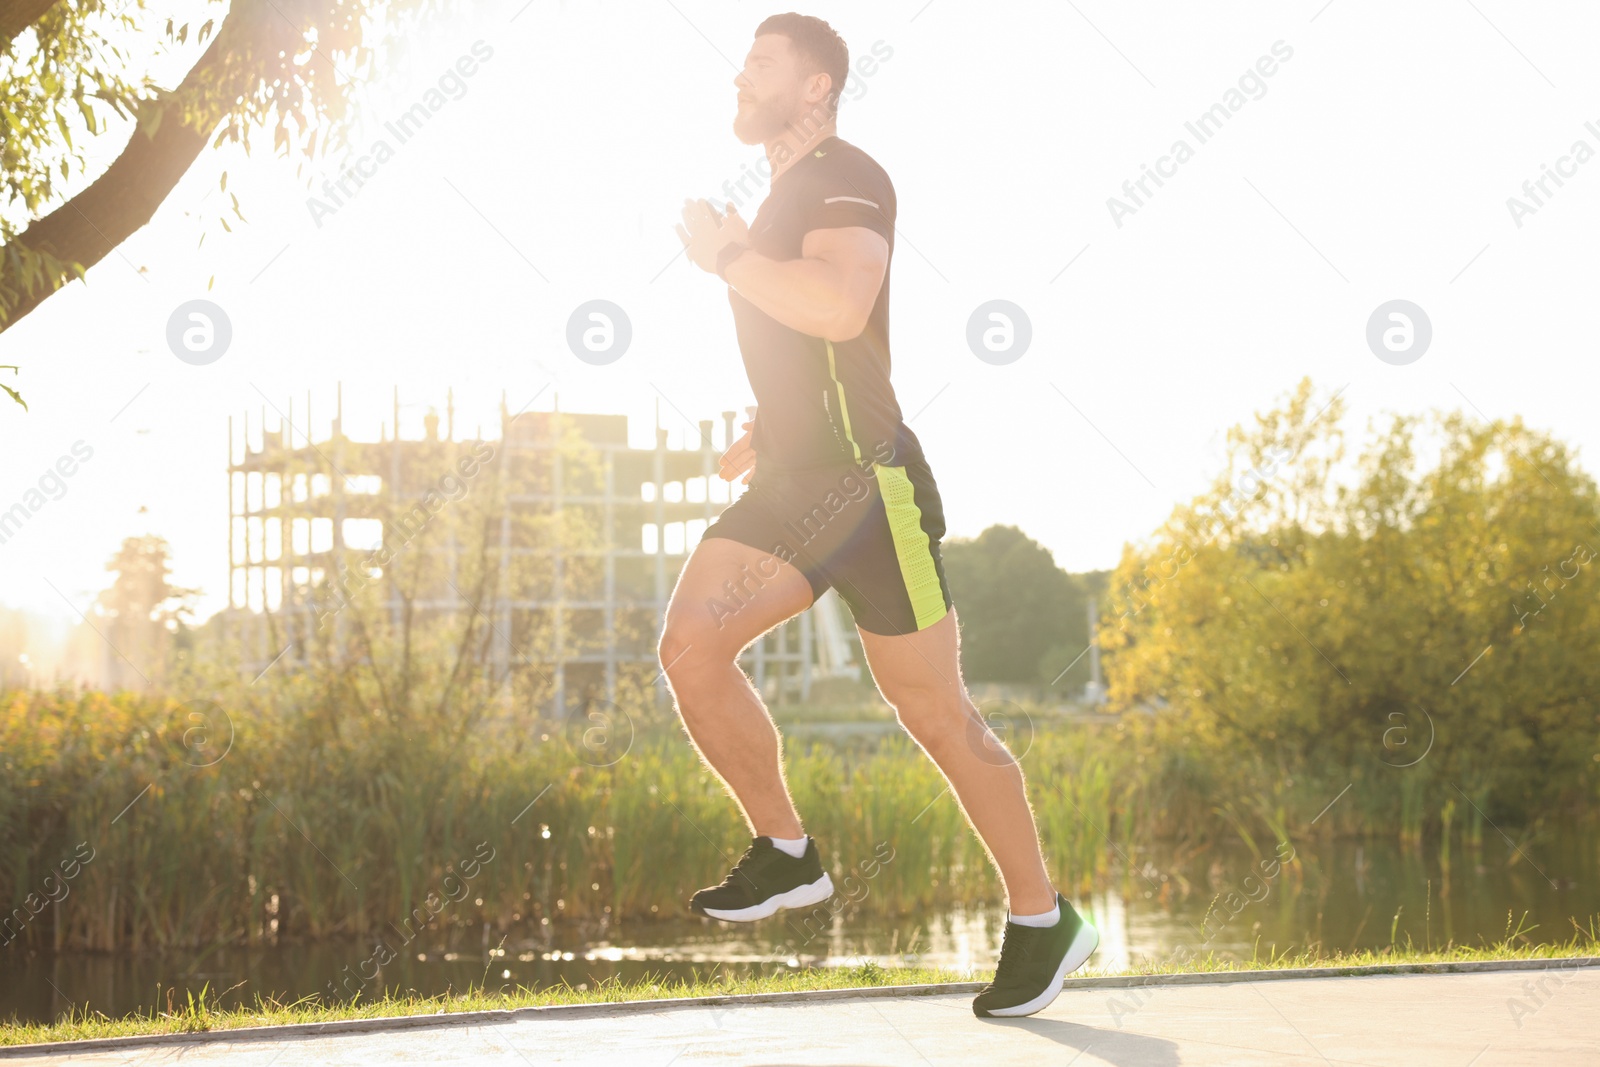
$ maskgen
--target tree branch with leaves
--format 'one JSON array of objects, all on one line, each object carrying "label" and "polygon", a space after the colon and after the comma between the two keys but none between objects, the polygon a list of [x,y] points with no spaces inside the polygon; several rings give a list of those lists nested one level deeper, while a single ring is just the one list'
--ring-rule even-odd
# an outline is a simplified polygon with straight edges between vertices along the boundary
[{"label": "tree branch with leaves", "polygon": [[[445,11],[441,0],[402,0],[392,3],[340,0],[234,0],[197,25],[164,20],[139,0],[130,9],[97,0],[6,0],[0,4],[0,242],[0,333],[10,328],[99,262],[145,225],[203,153],[236,143],[249,153],[251,131],[271,131],[274,154],[308,161],[346,143],[353,86],[371,76],[381,44]],[[152,34],[178,52],[204,47],[178,84],[166,88],[141,71],[134,45]],[[91,142],[126,140],[111,164],[91,175],[86,148]],[[17,389],[5,389],[19,405],[23,401]],[[244,219],[236,197],[232,213]],[[218,181],[226,192],[226,171]]]}]

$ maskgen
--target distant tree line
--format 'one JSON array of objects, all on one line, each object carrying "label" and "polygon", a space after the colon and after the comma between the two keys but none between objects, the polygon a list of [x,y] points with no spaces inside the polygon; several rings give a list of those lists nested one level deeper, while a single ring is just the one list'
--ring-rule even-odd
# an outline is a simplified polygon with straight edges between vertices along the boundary
[{"label": "distant tree line", "polygon": [[961,656],[963,675],[968,682],[998,682],[1044,686],[1065,696],[1078,695],[1089,678],[1088,600],[1104,588],[1107,572],[1069,573],[1057,565],[1051,552],[1015,526],[995,524],[972,539],[948,539],[942,546],[942,555],[961,627]]}]

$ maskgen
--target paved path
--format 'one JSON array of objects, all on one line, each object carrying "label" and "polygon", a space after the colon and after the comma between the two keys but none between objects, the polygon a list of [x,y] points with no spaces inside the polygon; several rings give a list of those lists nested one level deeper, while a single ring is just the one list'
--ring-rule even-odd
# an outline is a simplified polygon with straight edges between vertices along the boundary
[{"label": "paved path", "polygon": [[1585,970],[1357,976],[1135,988],[1069,988],[1046,1012],[1025,1020],[979,1020],[970,1013],[970,994],[866,998],[556,1014],[496,1023],[229,1042],[210,1042],[0,1059],[0,1066],[13,1063],[206,1067],[332,1067],[373,1064],[478,1064],[514,1067],[591,1064],[689,1067],[694,1064],[823,1064],[985,1067],[1000,1064],[1142,1067],[1146,1065],[1394,1065],[1398,1067],[1498,1067],[1515,1064],[1600,1065],[1600,967]]}]

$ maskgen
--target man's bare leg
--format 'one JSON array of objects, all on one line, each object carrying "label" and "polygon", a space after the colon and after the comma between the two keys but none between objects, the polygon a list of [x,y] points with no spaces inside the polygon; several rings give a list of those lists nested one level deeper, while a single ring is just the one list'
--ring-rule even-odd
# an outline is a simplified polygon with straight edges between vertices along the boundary
[{"label": "man's bare leg", "polygon": [[959,670],[957,621],[953,609],[939,622],[922,631],[901,636],[884,636],[858,629],[870,668],[878,687],[904,727],[941,769],[1000,873],[1012,914],[1030,915],[1048,912],[1056,906],[1055,892],[1046,871],[1021,769],[982,719],[964,687]]},{"label": "man's bare leg", "polygon": [[721,537],[701,540],[682,571],[668,608],[658,652],[682,719],[701,756],[737,798],[754,835],[793,839],[806,836],[783,779],[780,738],[764,703],[736,661],[743,649],[766,631],[806,609],[813,602],[810,584],[796,567],[764,552]]}]

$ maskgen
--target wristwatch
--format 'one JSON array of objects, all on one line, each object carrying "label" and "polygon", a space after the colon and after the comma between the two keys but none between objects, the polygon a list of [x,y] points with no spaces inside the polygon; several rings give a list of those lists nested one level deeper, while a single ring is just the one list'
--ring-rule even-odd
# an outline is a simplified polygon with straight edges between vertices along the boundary
[{"label": "wristwatch", "polygon": [[749,249],[748,245],[742,242],[731,242],[723,247],[719,252],[716,259],[716,274],[726,282],[725,270],[732,262]]}]

